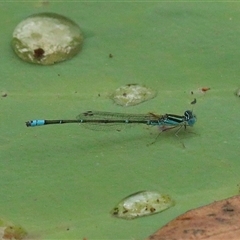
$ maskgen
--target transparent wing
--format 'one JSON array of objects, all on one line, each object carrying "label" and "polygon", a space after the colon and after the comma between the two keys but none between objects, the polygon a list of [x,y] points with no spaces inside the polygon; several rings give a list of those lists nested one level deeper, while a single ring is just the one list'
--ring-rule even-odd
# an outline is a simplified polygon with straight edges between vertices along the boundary
[{"label": "transparent wing", "polygon": [[94,130],[119,130],[123,129],[126,127],[135,125],[140,124],[147,124],[150,122],[148,121],[153,121],[157,122],[161,116],[162,115],[151,114],[153,113],[143,114],[136,114],[118,113],[110,112],[92,111],[88,111],[80,114],[76,117],[83,126]]}]

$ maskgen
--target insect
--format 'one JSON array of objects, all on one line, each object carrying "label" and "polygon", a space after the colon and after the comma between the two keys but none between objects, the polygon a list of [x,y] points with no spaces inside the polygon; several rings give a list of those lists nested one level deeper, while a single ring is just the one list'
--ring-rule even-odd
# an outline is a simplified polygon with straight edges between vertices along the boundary
[{"label": "insect", "polygon": [[153,126],[158,126],[162,132],[175,128],[179,128],[177,132],[179,132],[182,127],[186,128],[188,126],[193,126],[196,121],[196,117],[191,110],[186,110],[183,115],[167,114],[162,115],[158,115],[153,113],[143,114],[135,114],[119,113],[109,112],[93,111],[89,111],[79,114],[76,119],[62,120],[31,120],[26,122],[26,126],[29,127],[41,126],[46,125],[57,124],[74,123],[78,123],[82,125],[86,125],[88,127],[100,130],[106,127],[116,126],[123,125],[132,125],[143,124]]}]

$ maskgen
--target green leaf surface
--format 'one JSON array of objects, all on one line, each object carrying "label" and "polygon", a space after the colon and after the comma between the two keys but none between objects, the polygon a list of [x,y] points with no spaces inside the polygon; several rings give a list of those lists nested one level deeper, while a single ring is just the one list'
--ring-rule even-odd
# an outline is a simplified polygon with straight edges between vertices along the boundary
[{"label": "green leaf surface", "polygon": [[[240,167],[239,160],[239,140],[240,98],[233,94],[240,86],[239,49],[240,27],[239,2],[99,2],[11,1],[0,3],[1,57],[0,104],[1,108],[0,121],[1,130],[0,139],[0,216],[21,226],[38,239],[144,239],[172,219],[186,211],[238,193],[238,188]],[[83,31],[84,39],[82,51],[72,59],[52,66],[41,66],[27,63],[18,58],[11,48],[12,33],[16,25],[26,17],[38,12],[54,12],[68,17],[78,24]],[[194,98],[198,99],[193,110],[197,117],[197,122],[194,127],[182,130],[176,138],[174,130],[162,133],[154,144],[149,144],[154,141],[158,133],[158,129],[143,126],[128,128],[120,132],[114,131],[91,131],[75,124],[56,125],[32,128],[27,128],[24,122],[34,119],[73,119],[79,114],[87,110],[109,111],[130,113],[183,114],[185,110],[193,108],[190,103]],[[168,194],[176,201],[176,205],[168,210],[152,216],[137,219],[130,222],[111,217],[110,210],[122,197],[144,189],[150,191],[159,191]],[[158,91],[158,95],[153,99],[132,107],[122,107],[113,103],[110,97],[114,90],[123,85],[134,83],[144,85]],[[202,87],[209,87],[210,91],[202,92]]]}]

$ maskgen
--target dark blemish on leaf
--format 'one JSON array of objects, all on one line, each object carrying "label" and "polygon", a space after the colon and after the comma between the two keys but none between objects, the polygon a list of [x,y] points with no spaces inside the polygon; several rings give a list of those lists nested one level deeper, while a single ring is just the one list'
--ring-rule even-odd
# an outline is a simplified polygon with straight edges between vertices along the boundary
[{"label": "dark blemish on leaf", "polygon": [[216,216],[216,214],[215,213],[211,213],[206,216],[212,217],[210,216]]},{"label": "dark blemish on leaf", "polygon": [[216,217],[218,218],[215,218],[216,221],[220,223],[224,223],[228,220],[227,219]]},{"label": "dark blemish on leaf", "polygon": [[158,238],[156,237],[155,239],[155,236],[150,236],[149,238],[150,240],[154,240]]},{"label": "dark blemish on leaf", "polygon": [[131,83],[126,85],[130,87],[131,86],[136,86],[138,84],[134,83]]},{"label": "dark blemish on leaf", "polygon": [[186,218],[181,218],[181,220],[192,220],[192,218],[188,217],[184,217]]},{"label": "dark blemish on leaf", "polygon": [[234,212],[234,207],[227,201],[225,205],[223,205],[222,209],[224,213],[230,213]]},{"label": "dark blemish on leaf", "polygon": [[34,50],[34,57],[37,59],[41,59],[44,55],[45,51],[41,48],[38,48]]},{"label": "dark blemish on leaf", "polygon": [[194,98],[194,100],[190,103],[192,104],[196,104],[197,102],[196,98]]},{"label": "dark blemish on leaf", "polygon": [[204,234],[205,232],[205,230],[201,229],[187,229],[183,230],[183,233],[190,234],[191,234],[195,236],[196,236],[199,235],[197,236]]},{"label": "dark blemish on leaf", "polygon": [[152,213],[156,211],[156,209],[152,207],[151,206],[150,210]]},{"label": "dark blemish on leaf", "polygon": [[117,215],[119,213],[119,209],[118,208],[114,208],[113,213],[113,215]]}]

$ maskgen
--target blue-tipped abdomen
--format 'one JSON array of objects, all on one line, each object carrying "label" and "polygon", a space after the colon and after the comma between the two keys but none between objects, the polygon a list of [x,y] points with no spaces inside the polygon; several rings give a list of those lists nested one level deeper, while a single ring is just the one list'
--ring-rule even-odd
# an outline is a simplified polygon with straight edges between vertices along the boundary
[{"label": "blue-tipped abdomen", "polygon": [[45,124],[45,120],[32,120],[27,122],[26,123],[27,128],[28,127],[41,126]]}]

